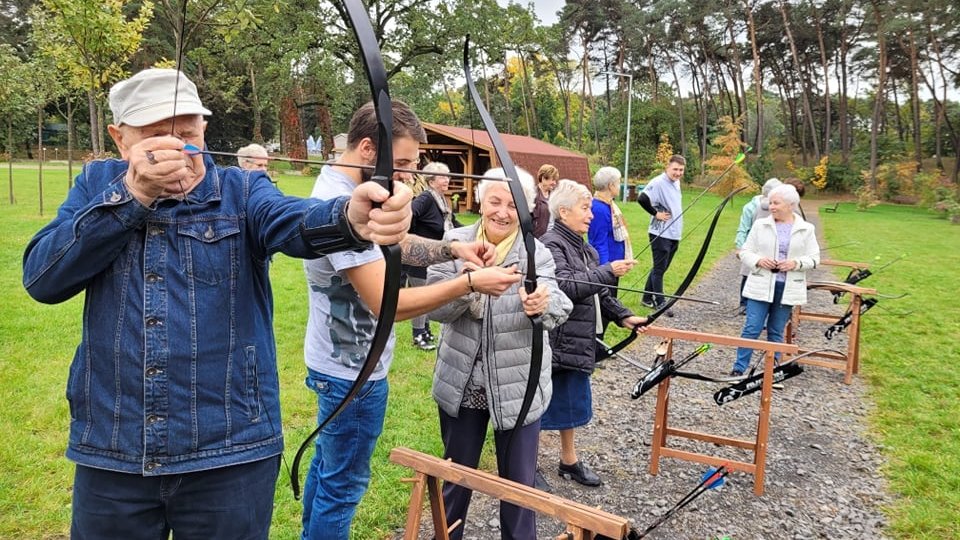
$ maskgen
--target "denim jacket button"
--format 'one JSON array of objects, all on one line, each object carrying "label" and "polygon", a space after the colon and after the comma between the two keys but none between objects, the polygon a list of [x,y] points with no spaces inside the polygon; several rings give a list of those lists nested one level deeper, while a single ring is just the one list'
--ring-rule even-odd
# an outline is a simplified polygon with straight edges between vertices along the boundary
[{"label": "denim jacket button", "polygon": [[158,275],[153,273],[149,273],[146,277],[146,281],[149,283],[156,283],[160,279]]},{"label": "denim jacket button", "polygon": [[147,423],[149,424],[153,424],[163,420],[163,417],[158,415],[149,415],[146,419]]},{"label": "denim jacket button", "polygon": [[144,469],[146,472],[150,472],[160,467],[160,464],[152,462],[147,462],[149,463],[145,464]]},{"label": "denim jacket button", "polygon": [[203,235],[205,239],[209,240],[213,238],[215,234],[211,226],[209,226],[206,230]]},{"label": "denim jacket button", "polygon": [[163,230],[159,227],[155,226],[150,226],[148,229],[148,234],[152,236],[156,236],[162,234]]},{"label": "denim jacket button", "polygon": [[161,370],[155,367],[149,367],[145,372],[145,374],[149,377],[153,377],[161,373]]},{"label": "denim jacket button", "polygon": [[117,192],[112,192],[109,198],[110,203],[115,203],[119,202],[122,198],[121,194]]}]

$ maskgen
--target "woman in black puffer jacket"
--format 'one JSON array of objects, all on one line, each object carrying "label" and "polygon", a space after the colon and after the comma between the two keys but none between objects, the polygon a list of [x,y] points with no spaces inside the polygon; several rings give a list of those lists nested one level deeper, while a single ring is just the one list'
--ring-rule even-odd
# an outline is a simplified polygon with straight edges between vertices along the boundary
[{"label": "woman in black puffer jacket", "polygon": [[553,368],[552,377],[554,392],[550,405],[542,419],[541,429],[560,430],[561,450],[558,475],[589,486],[601,485],[600,478],[577,458],[574,442],[574,428],[588,424],[592,416],[592,400],[590,376],[595,367],[596,336],[601,332],[601,315],[627,328],[641,328],[647,319],[635,315],[619,302],[608,287],[581,283],[588,282],[613,285],[637,263],[633,260],[616,260],[598,267],[598,254],[583,238],[592,219],[592,196],[587,188],[571,180],[561,180],[551,195],[549,206],[556,225],[540,239],[553,253],[559,287],[573,301],[573,309],[566,322],[550,332]]}]

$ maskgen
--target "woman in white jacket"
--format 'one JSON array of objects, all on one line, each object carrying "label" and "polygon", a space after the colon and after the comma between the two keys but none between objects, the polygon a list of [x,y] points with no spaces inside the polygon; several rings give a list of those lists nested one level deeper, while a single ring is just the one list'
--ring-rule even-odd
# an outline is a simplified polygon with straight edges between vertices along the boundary
[{"label": "woman in white jacket", "polygon": [[[751,269],[742,294],[747,298],[746,318],[741,338],[757,339],[766,325],[768,342],[784,342],[783,333],[790,316],[793,306],[807,303],[807,293],[805,273],[819,265],[819,249],[814,226],[795,213],[799,204],[799,195],[792,185],[784,184],[771,191],[769,197],[770,216],[760,219],[753,225],[739,255],[744,267]],[[731,376],[742,375],[750,365],[752,349],[739,348]]]}]

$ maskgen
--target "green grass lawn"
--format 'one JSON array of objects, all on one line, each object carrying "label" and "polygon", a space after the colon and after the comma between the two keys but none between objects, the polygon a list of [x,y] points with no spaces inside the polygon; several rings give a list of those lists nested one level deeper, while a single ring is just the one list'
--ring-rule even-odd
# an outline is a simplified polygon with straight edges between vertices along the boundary
[{"label": "green grass lawn", "polygon": [[877,267],[905,253],[907,257],[861,283],[886,294],[910,293],[902,300],[881,300],[878,306],[864,316],[862,328],[862,375],[867,378],[876,407],[872,420],[876,441],[881,444],[888,461],[884,471],[898,499],[891,509],[893,535],[899,538],[960,538],[960,370],[956,363],[960,357],[960,307],[956,300],[960,260],[960,228],[925,211],[909,207],[883,205],[858,213],[853,204],[841,204],[837,213],[821,215],[828,244],[859,243],[829,253],[832,258],[869,262]]},{"label": "green grass lawn", "polygon": [[[885,471],[899,495],[893,533],[903,537],[947,538],[960,536],[960,484],[960,434],[957,427],[959,383],[950,362],[957,357],[958,309],[949,304],[957,266],[960,230],[917,209],[880,207],[859,214],[849,205],[841,205],[839,213],[826,216],[827,238],[834,244],[857,239],[861,245],[830,254],[835,258],[862,259],[876,255],[891,257],[907,251],[910,257],[863,284],[894,293],[909,290],[913,295],[902,301],[884,301],[865,317],[863,372],[872,385],[878,406],[874,422],[891,464]],[[45,168],[45,216],[38,216],[36,171],[25,167],[14,170],[17,205],[7,203],[7,168],[0,163],[0,224],[5,232],[0,237],[0,307],[0,429],[5,435],[0,455],[0,538],[57,538],[68,533],[72,466],[63,456],[67,439],[68,415],[64,392],[67,369],[80,336],[80,297],[56,306],[38,305],[23,292],[20,267],[23,249],[32,234],[50,219],[66,191],[65,169]],[[430,395],[433,357],[411,347],[409,322],[397,324],[398,348],[390,378],[391,394],[385,429],[374,457],[372,484],[358,511],[353,536],[363,539],[386,538],[403,525],[409,486],[399,481],[410,472],[387,462],[389,449],[405,445],[438,456],[441,451],[435,405]],[[302,341],[306,319],[306,291],[301,262],[278,255],[272,269],[276,309],[275,325],[287,451],[278,484],[272,536],[281,540],[298,536],[300,504],[293,500],[286,468],[302,439],[315,427],[316,405],[312,394],[303,385]],[[723,214],[704,268],[730,250],[743,196]],[[687,272],[705,233],[706,222],[684,241],[667,277],[667,289],[672,291]],[[623,208],[630,226],[636,252],[646,247],[646,214],[633,202]],[[687,231],[714,209],[720,198],[709,194],[685,215]],[[313,178],[281,176],[278,184],[286,192],[302,196],[310,192]],[[651,263],[648,250],[639,256],[640,264],[622,283],[639,287]],[[917,309],[909,318],[882,312],[887,306],[895,310]],[[621,294],[626,304],[639,308],[638,294]],[[684,195],[689,202],[699,190],[688,190]]]}]

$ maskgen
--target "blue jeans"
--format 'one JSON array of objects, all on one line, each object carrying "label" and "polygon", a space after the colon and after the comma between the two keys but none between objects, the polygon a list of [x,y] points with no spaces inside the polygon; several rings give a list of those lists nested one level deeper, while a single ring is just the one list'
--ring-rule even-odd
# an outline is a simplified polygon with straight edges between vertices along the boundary
[{"label": "blue jeans", "polygon": [[[388,382],[383,380],[368,381],[344,411],[325,427],[316,439],[315,454],[306,477],[303,502],[304,508],[302,520],[303,529],[301,540],[345,540],[349,538],[350,526],[357,507],[368,486],[371,472],[370,461],[378,438],[382,431],[388,395]],[[308,369],[307,386],[317,393],[319,406],[318,423],[324,420],[337,407],[352,386],[353,381],[331,377]]]},{"label": "blue jeans", "polygon": [[[769,303],[748,298],[746,306],[746,320],[741,334],[741,338],[754,339],[759,337],[765,324],[767,331],[767,341],[781,343],[785,342],[783,333],[792,311],[792,306],[781,304],[785,282],[777,282],[775,286],[773,302]],[[743,373],[749,367],[753,349],[741,347],[737,349],[737,359],[733,369]]]},{"label": "blue jeans", "polygon": [[118,472],[77,465],[73,489],[71,536],[73,540],[111,540],[120,538],[132,540],[167,540],[172,530],[175,539],[267,539],[272,516],[275,488],[280,463],[279,455],[249,463],[190,473],[152,476]]}]

